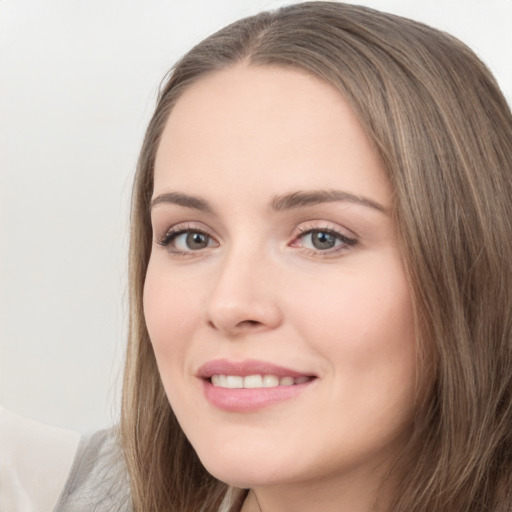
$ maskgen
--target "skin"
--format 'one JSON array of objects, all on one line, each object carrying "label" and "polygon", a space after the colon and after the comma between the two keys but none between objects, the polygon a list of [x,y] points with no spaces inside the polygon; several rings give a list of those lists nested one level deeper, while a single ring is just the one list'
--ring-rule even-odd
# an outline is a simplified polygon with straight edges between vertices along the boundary
[{"label": "skin", "polygon": [[[392,194],[381,160],[350,107],[334,88],[298,70],[240,65],[201,78],[183,94],[170,115],[157,153],[152,214],[154,241],[144,289],[145,317],[165,390],[179,422],[209,472],[229,484],[254,490],[247,499],[242,511],[303,512],[314,510],[359,512],[384,509],[394,484],[390,477],[381,485],[390,464],[411,434],[417,375],[414,325],[411,299],[390,211]],[[256,358],[317,377],[297,396],[248,413],[219,410],[206,400],[197,371],[205,362],[220,358],[238,361]],[[269,206],[275,197],[295,192],[340,190],[368,201],[337,200],[276,211]],[[162,200],[163,194],[180,192],[207,201],[211,212]],[[334,234],[334,248],[315,247],[313,236],[326,231]],[[187,245],[187,233],[205,232],[205,248]],[[172,228],[187,231],[165,247],[159,243]]]}]

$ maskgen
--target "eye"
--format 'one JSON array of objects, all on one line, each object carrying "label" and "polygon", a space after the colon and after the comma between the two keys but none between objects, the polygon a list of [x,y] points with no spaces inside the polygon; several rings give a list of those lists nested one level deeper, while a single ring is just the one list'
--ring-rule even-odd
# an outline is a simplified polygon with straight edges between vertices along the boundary
[{"label": "eye", "polygon": [[330,228],[302,228],[300,233],[291,244],[292,247],[299,247],[311,253],[324,255],[337,254],[349,250],[350,247],[357,244],[357,240],[349,237],[340,232]]},{"label": "eye", "polygon": [[321,250],[326,250],[331,249],[341,242],[338,237],[334,234],[330,232],[324,231],[311,231],[311,232],[301,237],[301,238],[306,240],[314,249]]},{"label": "eye", "polygon": [[176,226],[167,231],[163,237],[157,242],[158,244],[168,248],[171,253],[178,254],[185,254],[203,250],[212,247],[218,246],[218,244],[207,232],[195,228],[191,228],[180,226]]},{"label": "eye", "polygon": [[198,250],[203,249],[209,246],[210,242],[210,238],[207,234],[200,232],[195,232],[191,231],[180,234],[174,237],[172,241],[176,249],[181,250]]}]

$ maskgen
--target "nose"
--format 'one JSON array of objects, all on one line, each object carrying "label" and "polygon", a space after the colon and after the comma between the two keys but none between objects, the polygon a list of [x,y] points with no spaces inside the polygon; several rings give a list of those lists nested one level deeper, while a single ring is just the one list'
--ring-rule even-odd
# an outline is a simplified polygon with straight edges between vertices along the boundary
[{"label": "nose", "polygon": [[271,265],[268,261],[256,254],[249,254],[234,253],[228,257],[217,267],[212,290],[205,307],[205,320],[210,327],[229,337],[236,337],[244,334],[276,329],[282,323],[282,314],[278,299],[279,293],[279,285],[272,277]]}]

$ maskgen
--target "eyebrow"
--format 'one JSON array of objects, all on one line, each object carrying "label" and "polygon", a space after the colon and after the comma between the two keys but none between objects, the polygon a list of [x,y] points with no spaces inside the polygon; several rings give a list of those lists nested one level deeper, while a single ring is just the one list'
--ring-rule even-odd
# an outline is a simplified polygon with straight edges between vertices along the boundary
[{"label": "eyebrow", "polygon": [[274,197],[271,202],[271,210],[280,211],[311,206],[324,203],[335,202],[348,202],[363,206],[372,208],[383,213],[388,213],[388,209],[375,201],[365,197],[355,195],[344,191],[334,190],[319,190],[315,191],[299,191],[284,195]]},{"label": "eyebrow", "polygon": [[159,195],[152,199],[150,206],[150,210],[159,203],[167,203],[174,204],[192,209],[194,209],[208,213],[213,213],[213,210],[207,201],[201,198],[177,192],[172,192]]},{"label": "eyebrow", "polygon": [[[355,195],[344,191],[334,190],[319,190],[315,191],[298,191],[283,195],[274,196],[269,204],[270,210],[279,212],[293,209],[297,209],[312,206],[319,204],[334,202],[348,202],[371,208],[383,213],[388,213],[388,209],[375,201],[365,197]],[[213,213],[213,208],[205,199],[178,192],[171,192],[158,195],[151,200],[150,209],[158,204],[165,203],[174,204],[208,213]]]}]

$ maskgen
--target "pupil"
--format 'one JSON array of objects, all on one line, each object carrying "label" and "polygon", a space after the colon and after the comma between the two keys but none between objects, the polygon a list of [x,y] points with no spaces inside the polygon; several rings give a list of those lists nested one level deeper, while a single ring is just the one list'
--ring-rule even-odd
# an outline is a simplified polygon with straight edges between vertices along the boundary
[{"label": "pupil", "polygon": [[313,233],[312,242],[315,248],[320,249],[328,249],[333,248],[336,242],[336,239],[334,235],[326,232],[317,232]]},{"label": "pupil", "polygon": [[207,247],[208,243],[208,238],[206,235],[199,233],[189,233],[186,238],[187,246],[191,249],[201,249]]}]

